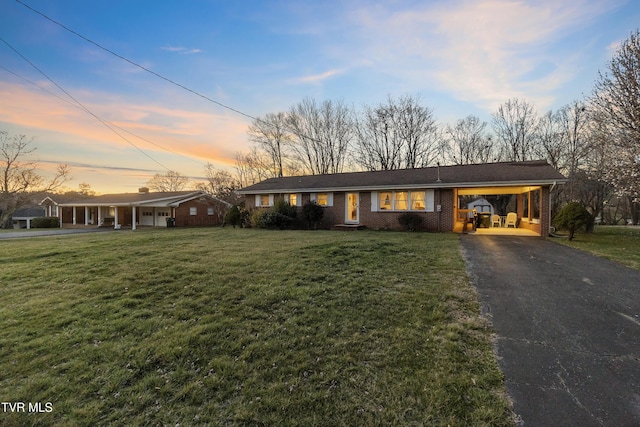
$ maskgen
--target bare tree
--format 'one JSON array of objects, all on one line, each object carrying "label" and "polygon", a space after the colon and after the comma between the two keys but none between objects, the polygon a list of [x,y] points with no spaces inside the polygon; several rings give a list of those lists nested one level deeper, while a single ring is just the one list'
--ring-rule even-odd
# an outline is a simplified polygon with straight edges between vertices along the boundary
[{"label": "bare tree", "polygon": [[589,152],[590,147],[589,130],[589,115],[587,109],[583,103],[579,101],[576,101],[564,107],[558,111],[558,120],[563,139],[566,145],[566,168],[569,174],[577,172],[583,164]]},{"label": "bare tree", "polygon": [[289,129],[295,137],[295,142],[292,147],[301,163],[309,174],[319,174],[338,173],[343,171],[350,142],[353,136],[353,127],[350,110],[342,102],[326,101],[318,105],[313,99],[306,98],[291,109],[288,120]]},{"label": "bare tree", "polygon": [[402,162],[401,154],[402,150],[402,141],[394,123],[394,112],[392,106],[381,104],[375,108],[365,107],[361,117],[355,119],[355,124],[357,147],[354,155],[356,163],[368,170],[372,171],[379,170],[391,170],[401,168]]},{"label": "bare tree", "polygon": [[205,181],[196,184],[196,188],[209,194],[217,198],[225,201],[234,205],[239,202],[239,197],[236,191],[238,188],[238,182],[228,171],[217,169],[211,163],[207,163],[205,167]]},{"label": "bare tree", "polygon": [[442,151],[442,139],[432,110],[421,105],[419,98],[407,95],[398,100],[396,104],[396,109],[395,120],[400,136],[404,143],[404,168],[412,168],[425,167],[429,165],[435,164]]},{"label": "bare tree", "polygon": [[448,138],[448,145],[445,149],[445,157],[451,163],[459,165],[485,163],[491,162],[496,157],[493,151],[493,141],[486,131],[487,122],[481,122],[479,118],[470,114],[465,118],[457,121],[454,126],[447,126],[445,134]]},{"label": "bare tree", "polygon": [[272,167],[271,159],[266,156],[255,146],[251,148],[249,153],[245,154],[238,152],[236,155],[235,167],[236,173],[236,180],[240,188],[248,186],[269,178],[272,178],[276,176]]},{"label": "bare tree", "polygon": [[286,150],[291,144],[291,135],[287,127],[287,117],[285,113],[268,113],[262,118],[257,118],[249,127],[248,132],[250,140],[256,144],[264,152],[271,158],[272,166],[275,176],[283,176],[283,165],[287,156]]},{"label": "bare tree", "polygon": [[408,95],[395,100],[390,95],[386,102],[374,108],[365,107],[360,118],[356,119],[357,149],[354,156],[356,163],[368,170],[385,170],[423,167],[436,162],[442,150],[440,133],[431,109],[421,106],[418,98]]},{"label": "bare tree", "polygon": [[5,131],[0,131],[0,228],[7,228],[11,226],[11,218],[17,210],[30,204],[34,192],[47,192],[56,190],[69,178],[70,168],[65,164],[58,165],[55,175],[48,181],[38,173],[38,163],[28,160],[29,155],[37,149],[30,147],[31,141],[24,135],[10,135]]},{"label": "bare tree", "polygon": [[168,171],[164,174],[156,173],[147,183],[147,184],[151,190],[161,192],[169,192],[182,191],[188,185],[189,181],[188,177],[176,171]]},{"label": "bare tree", "polygon": [[511,161],[521,161],[530,160],[533,153],[533,149],[538,123],[538,118],[533,106],[527,102],[514,97],[498,107],[498,111],[494,113],[492,123],[494,132],[501,146],[501,156],[504,160]]},{"label": "bare tree", "polygon": [[608,147],[609,166],[605,177],[614,187],[618,195],[636,200],[633,216],[636,223],[640,220],[640,205],[637,201],[640,197],[640,31],[636,30],[620,46],[608,65],[606,72],[600,72],[594,87],[591,103],[595,118],[599,121],[598,130],[603,133]]},{"label": "bare tree", "polygon": [[566,163],[566,154],[567,150],[566,143],[566,136],[562,128],[558,112],[549,111],[541,117],[538,124],[537,142],[534,146],[534,150],[535,156],[541,159],[546,159],[549,164],[562,173],[566,173],[565,169]]}]

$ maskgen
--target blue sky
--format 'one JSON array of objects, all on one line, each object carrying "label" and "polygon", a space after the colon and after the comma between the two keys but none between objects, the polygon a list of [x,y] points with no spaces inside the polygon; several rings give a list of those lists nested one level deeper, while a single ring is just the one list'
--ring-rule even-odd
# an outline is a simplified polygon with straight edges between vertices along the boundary
[{"label": "blue sky", "polygon": [[[255,117],[286,110],[304,98],[340,100],[357,108],[383,102],[387,96],[416,95],[430,108],[443,126],[473,113],[489,123],[493,112],[509,98],[517,97],[532,103],[540,114],[589,95],[599,70],[604,70],[617,45],[640,26],[640,3],[634,0],[442,1],[314,1],[20,0],[27,5],[93,41],[208,98]],[[14,0],[0,0],[0,37],[100,119],[114,124],[126,141],[76,105],[66,94],[0,40],[0,130],[33,136],[37,159],[46,171],[59,163],[70,163],[74,180],[67,185],[72,188],[85,181],[98,193],[134,191],[155,174],[171,169],[189,176],[201,176],[206,163],[232,171],[235,153],[250,150],[246,130],[252,120],[156,77],[74,35]]]}]

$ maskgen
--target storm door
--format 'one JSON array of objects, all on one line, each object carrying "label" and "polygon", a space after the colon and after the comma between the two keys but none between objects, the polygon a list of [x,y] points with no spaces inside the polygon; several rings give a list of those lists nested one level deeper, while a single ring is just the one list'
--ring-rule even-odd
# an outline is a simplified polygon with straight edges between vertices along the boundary
[{"label": "storm door", "polygon": [[346,198],[346,202],[345,223],[359,223],[359,193],[347,193]]}]

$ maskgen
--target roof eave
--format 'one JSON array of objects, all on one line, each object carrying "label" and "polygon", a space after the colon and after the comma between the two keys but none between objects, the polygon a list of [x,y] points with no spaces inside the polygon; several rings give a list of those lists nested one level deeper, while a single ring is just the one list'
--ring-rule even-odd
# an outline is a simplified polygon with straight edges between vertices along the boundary
[{"label": "roof eave", "polygon": [[373,185],[359,186],[337,187],[299,188],[266,189],[262,190],[241,190],[237,193],[243,195],[258,194],[266,194],[311,193],[336,192],[363,191],[397,190],[428,189],[470,188],[477,187],[501,187],[524,186],[542,186],[566,183],[567,179],[547,179],[543,180],[494,181],[480,182],[465,182],[447,183],[443,182],[437,183],[424,183],[404,185]]}]

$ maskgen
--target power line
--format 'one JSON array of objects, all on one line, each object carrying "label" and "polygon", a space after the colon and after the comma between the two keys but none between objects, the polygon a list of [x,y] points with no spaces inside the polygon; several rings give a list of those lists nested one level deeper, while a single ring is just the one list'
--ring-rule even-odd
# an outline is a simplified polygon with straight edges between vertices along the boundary
[{"label": "power line", "polygon": [[217,105],[253,120],[260,120],[253,116],[215,100],[188,87],[162,75],[127,58],[113,51],[90,39],[73,30],[61,23],[51,18],[45,14],[24,3],[20,0],[15,0],[20,4],[43,17],[53,23],[91,44],[127,62],[132,65],[141,69],[163,80],[181,88],[191,93]]},{"label": "power line", "polygon": [[[17,2],[30,10],[78,37],[106,52],[165,81],[191,93],[208,101],[231,111],[260,123],[269,124],[260,118],[249,114],[222,103],[186,86],[160,74],[123,56],[77,32],[43,13],[26,4],[20,0],[15,0]],[[309,135],[302,135],[300,136],[315,142],[319,142],[318,139]]]},{"label": "power line", "polygon": [[[126,129],[111,122],[107,122],[112,126],[137,138],[148,143],[168,152],[199,164],[200,165],[206,165],[199,161],[161,145],[134,133]],[[22,80],[49,94],[70,105],[76,108],[81,109],[79,106],[74,104],[68,100],[28,79],[12,71],[0,64],[0,68]]]},{"label": "power line", "polygon": [[10,44],[0,36],[0,40],[25,61],[41,74],[48,80],[63,92],[79,106],[83,110],[98,120],[105,126],[134,148],[167,171],[170,171],[170,169],[152,157],[114,129],[110,124],[95,114],[74,97],[28,59]]}]

